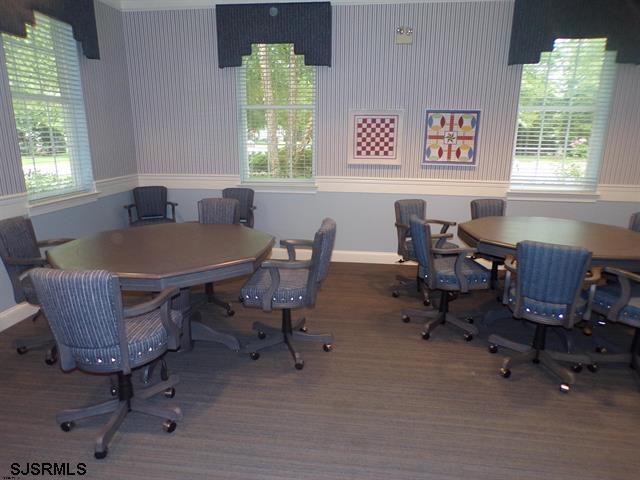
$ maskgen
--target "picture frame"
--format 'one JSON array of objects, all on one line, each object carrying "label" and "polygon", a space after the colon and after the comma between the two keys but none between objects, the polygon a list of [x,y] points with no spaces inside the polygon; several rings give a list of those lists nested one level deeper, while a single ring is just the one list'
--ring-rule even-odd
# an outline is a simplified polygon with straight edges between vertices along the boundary
[{"label": "picture frame", "polygon": [[403,110],[350,110],[349,115],[349,126],[348,130],[349,140],[348,157],[347,164],[380,165],[401,165],[400,137],[402,130]]},{"label": "picture frame", "polygon": [[427,166],[435,165],[446,166],[466,166],[475,167],[477,164],[481,110],[446,110],[426,109],[425,114],[425,124],[424,143],[422,159],[422,165]]}]

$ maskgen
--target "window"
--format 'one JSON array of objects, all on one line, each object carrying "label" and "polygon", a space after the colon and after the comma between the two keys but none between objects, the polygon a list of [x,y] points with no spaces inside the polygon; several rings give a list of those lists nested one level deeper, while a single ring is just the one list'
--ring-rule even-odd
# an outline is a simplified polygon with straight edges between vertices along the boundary
[{"label": "window", "polygon": [[515,151],[510,182],[514,188],[594,191],[597,185],[609,117],[609,107],[615,79],[615,65],[612,53],[605,50],[606,39],[557,39],[553,51],[542,54],[540,63],[523,66]]},{"label": "window", "polygon": [[251,55],[243,58],[243,64],[237,74],[240,127],[241,174],[243,181],[278,180],[311,180],[314,174],[313,161],[315,114],[315,89],[316,79],[315,68],[304,64],[304,56],[294,54],[293,44],[253,44]]},{"label": "window", "polygon": [[4,34],[1,39],[3,44],[27,192],[30,200],[91,190],[93,186],[92,171],[80,75],[78,51],[70,25],[37,13],[35,26],[27,26],[27,38],[20,38]]}]

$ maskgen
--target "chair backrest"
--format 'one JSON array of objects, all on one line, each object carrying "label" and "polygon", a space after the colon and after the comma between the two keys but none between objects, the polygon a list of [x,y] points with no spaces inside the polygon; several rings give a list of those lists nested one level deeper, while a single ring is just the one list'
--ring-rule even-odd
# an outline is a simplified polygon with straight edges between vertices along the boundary
[{"label": "chair backrest", "polygon": [[130,371],[127,341],[123,323],[120,283],[118,277],[114,274],[103,270],[89,271],[68,271],[38,268],[31,271],[29,275],[33,283],[39,298],[41,307],[50,325],[58,346],[62,369],[67,370],[77,367],[96,371],[113,372],[122,370],[126,373]]},{"label": "chair backrest", "polygon": [[27,300],[31,303],[38,304],[37,299],[27,298],[19,278],[22,273],[33,267],[29,266],[23,266],[7,265],[6,258],[16,258],[20,259],[31,258],[36,258],[41,256],[31,220],[24,217],[15,217],[0,221],[0,257],[4,263],[13,288],[14,298],[17,303]]},{"label": "chair backrest", "polygon": [[491,216],[505,216],[506,202],[502,199],[498,199],[488,198],[486,199],[478,199],[472,200],[470,204],[471,210],[471,218],[473,219]]},{"label": "chair backrest", "polygon": [[205,198],[197,202],[198,210],[198,219],[200,223],[207,224],[238,224],[240,221],[240,205],[239,200],[227,198]]},{"label": "chair backrest", "polygon": [[426,219],[426,202],[421,199],[401,199],[403,200],[398,200],[394,203],[395,211],[396,223],[402,224],[408,226],[412,215],[416,215],[420,219]]},{"label": "chair backrest", "polygon": [[238,200],[240,204],[239,209],[240,220],[244,222],[248,227],[253,227],[253,212],[254,190],[249,188],[225,188],[222,193],[223,198],[229,198]]},{"label": "chair backrest", "polygon": [[[517,244],[516,252],[517,264],[516,297],[514,312],[515,316],[547,324],[554,323],[570,328],[574,323],[576,306],[580,298],[581,288],[591,261],[592,253],[583,248],[530,241],[524,241]],[[554,315],[558,318],[548,318]]]},{"label": "chair backrest", "polygon": [[134,202],[136,206],[137,214],[139,219],[159,217],[166,218],[167,214],[167,188],[163,186],[146,186],[133,188]]},{"label": "chair backrest", "polygon": [[433,255],[431,250],[432,244],[430,225],[414,214],[410,220],[411,235],[413,243],[415,257],[419,264],[422,278],[424,278],[430,288],[435,287],[435,275]]},{"label": "chair backrest", "polygon": [[640,212],[635,212],[637,213],[632,214],[629,221],[629,229],[636,232],[640,232]]},{"label": "chair backrest", "polygon": [[337,224],[332,218],[325,218],[315,235],[312,250],[311,262],[312,264],[309,270],[307,298],[307,302],[309,306],[314,306],[317,292],[322,282],[327,276],[335,243]]}]

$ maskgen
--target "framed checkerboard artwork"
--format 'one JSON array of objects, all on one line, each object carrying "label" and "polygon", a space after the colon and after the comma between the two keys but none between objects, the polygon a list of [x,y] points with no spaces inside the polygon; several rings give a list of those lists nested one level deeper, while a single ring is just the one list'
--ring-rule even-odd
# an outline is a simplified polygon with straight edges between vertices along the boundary
[{"label": "framed checkerboard artwork", "polygon": [[401,159],[399,149],[399,135],[401,124],[402,110],[368,110],[366,111],[351,111],[349,118],[349,135],[350,143],[348,157],[348,164],[365,164],[400,165]]},{"label": "framed checkerboard artwork", "polygon": [[477,159],[478,138],[480,117],[480,110],[426,110],[426,123],[425,128],[423,165],[462,165],[475,166]]}]

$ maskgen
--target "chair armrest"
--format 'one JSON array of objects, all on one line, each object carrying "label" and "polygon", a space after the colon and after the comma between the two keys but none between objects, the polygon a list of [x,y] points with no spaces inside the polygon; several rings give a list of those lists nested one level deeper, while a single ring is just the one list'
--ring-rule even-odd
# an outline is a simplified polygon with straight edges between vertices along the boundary
[{"label": "chair armrest", "polygon": [[471,255],[477,253],[477,249],[469,247],[467,248],[454,248],[450,249],[440,248],[432,248],[431,250],[434,254],[441,255],[453,255],[453,254],[466,256],[467,255]]},{"label": "chair armrest", "polygon": [[312,240],[300,239],[284,239],[280,241],[280,246],[286,247],[288,253],[289,261],[296,261],[296,248],[301,248],[308,249],[312,248],[314,243]]},{"label": "chair armrest", "polygon": [[167,201],[167,204],[173,207],[177,207],[179,204],[176,202]]},{"label": "chair armrest", "polygon": [[167,201],[167,206],[168,204],[171,208],[172,215],[171,216],[174,222],[176,220],[175,211],[175,210],[179,203]]},{"label": "chair armrest", "polygon": [[446,233],[449,227],[457,225],[457,224],[458,223],[449,221],[436,219],[428,219],[424,220],[425,223],[438,224],[442,225],[440,232],[441,233]]},{"label": "chair armrest", "polygon": [[124,205],[123,208],[128,210],[132,210],[131,209],[136,207],[136,205],[134,204],[130,204],[128,205]]},{"label": "chair armrest", "polygon": [[280,283],[280,276],[279,269],[303,269],[310,268],[312,264],[311,261],[300,261],[268,260],[261,263],[261,268],[268,269],[271,279],[268,289],[263,295],[262,302],[262,309],[267,312],[272,311],[272,301],[273,295],[278,288]]},{"label": "chair armrest", "polygon": [[512,255],[508,255],[505,257],[504,264],[505,268],[510,272],[514,273],[517,272],[517,262],[516,258]]},{"label": "chair armrest", "polygon": [[449,233],[440,233],[436,234],[432,234],[431,237],[433,239],[448,239],[453,238],[453,234]]},{"label": "chair armrest", "polygon": [[587,273],[583,282],[583,288],[586,289],[593,285],[603,284],[602,267],[592,267]]},{"label": "chair armrest", "polygon": [[135,204],[130,204],[128,205],[124,205],[123,208],[127,210],[128,214],[129,224],[132,224],[133,222],[132,209],[137,207],[136,206]]},{"label": "chair armrest", "polygon": [[7,265],[20,266],[34,266],[32,267],[41,266],[45,266],[47,263],[46,259],[41,257],[23,258],[8,257],[4,259]]},{"label": "chair armrest", "polygon": [[615,304],[611,306],[607,313],[607,319],[613,321],[617,321],[620,313],[630,302],[632,291],[631,282],[640,283],[640,275],[622,269],[610,267],[605,267],[603,271],[616,276],[621,286],[621,294]]},{"label": "chair armrest", "polygon": [[259,266],[262,268],[266,268],[270,269],[274,268],[281,269],[303,269],[312,267],[312,262],[310,260],[304,261],[275,260],[266,260]]},{"label": "chair armrest", "polygon": [[615,275],[619,278],[626,278],[636,283],[640,283],[640,274],[633,273],[626,270],[621,269],[612,267],[605,267],[603,272]]},{"label": "chair armrest", "polygon": [[76,239],[70,238],[60,238],[58,239],[51,239],[39,241],[37,243],[38,248],[42,248],[55,246],[60,245],[74,240]]},{"label": "chair armrest", "polygon": [[126,318],[134,317],[148,313],[156,309],[165,303],[168,303],[168,300],[179,294],[179,289],[175,287],[170,287],[165,289],[152,299],[142,303],[129,307],[123,308],[123,316]]}]

